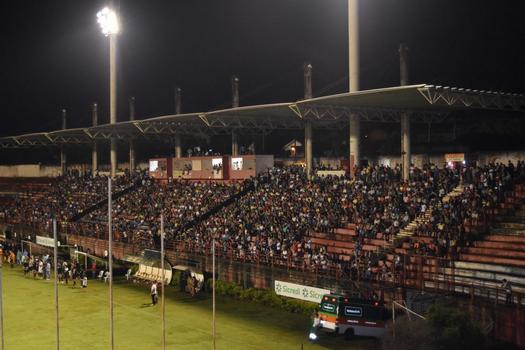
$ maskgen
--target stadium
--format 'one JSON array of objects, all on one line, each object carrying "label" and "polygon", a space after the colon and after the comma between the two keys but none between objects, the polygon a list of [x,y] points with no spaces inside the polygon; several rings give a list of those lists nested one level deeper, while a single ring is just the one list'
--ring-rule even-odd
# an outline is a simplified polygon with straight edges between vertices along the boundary
[{"label": "stadium", "polygon": [[[370,70],[359,49],[367,47],[367,36],[360,32],[372,6],[363,0],[333,1],[343,11],[344,39],[348,47],[345,78],[315,91],[317,67],[306,59],[292,88],[301,85],[302,94],[282,93],[275,82],[268,85],[279,98],[264,101],[242,94],[241,79],[234,75],[220,93],[229,100],[215,108],[189,101],[197,112],[183,111],[183,89],[175,86],[171,113],[136,113],[142,97],[156,107],[160,81],[154,89],[141,81],[141,96],[124,95],[139,70],[133,57],[129,57],[130,34],[140,43],[138,14],[149,16],[142,6],[122,1],[78,5],[89,12],[104,51],[101,86],[59,90],[69,99],[92,90],[105,96],[80,112],[59,107],[61,128],[4,120],[6,128],[0,135],[0,324],[2,349],[270,349],[441,349],[446,348],[515,349],[525,348],[525,146],[523,142],[525,98],[509,77],[499,90],[441,85],[436,79],[414,83],[429,68],[410,64],[408,44],[396,43],[395,62],[380,63],[395,70],[396,83],[380,78],[377,86],[360,88]],[[149,25],[157,26],[170,11],[188,7],[159,2]],[[183,70],[215,66],[211,60],[178,63]],[[264,11],[298,11],[270,4]],[[311,0],[311,13],[326,8]],[[243,68],[247,73],[259,69],[251,63]],[[200,77],[201,85],[213,85],[207,77]],[[159,60],[158,74],[168,75]],[[258,5],[223,5],[225,9]],[[78,16],[81,9],[63,9]],[[17,104],[6,99],[6,107]],[[276,72],[282,82],[287,76]]]}]

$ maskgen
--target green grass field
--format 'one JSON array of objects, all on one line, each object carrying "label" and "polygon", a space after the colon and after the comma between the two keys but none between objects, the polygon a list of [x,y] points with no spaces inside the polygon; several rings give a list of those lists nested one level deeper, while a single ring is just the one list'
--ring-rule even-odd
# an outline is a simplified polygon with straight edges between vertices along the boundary
[{"label": "green grass field", "polygon": [[[304,344],[304,349],[353,349],[370,348],[377,343],[373,340],[355,340],[347,342],[340,337],[326,335],[315,345],[310,344],[306,338],[310,320],[305,316],[224,297],[217,297],[217,349],[298,349]],[[5,346],[10,350],[55,349],[55,311],[53,282],[25,278],[20,268],[11,269],[4,265],[3,276]],[[106,284],[90,280],[87,290],[60,285],[59,289],[61,349],[109,349],[108,289]],[[114,286],[115,349],[137,349],[144,350],[161,348],[161,316],[160,305],[150,306],[149,287],[120,282]],[[166,297],[167,349],[212,349],[211,324],[211,298],[208,294],[193,298],[169,287]]]}]

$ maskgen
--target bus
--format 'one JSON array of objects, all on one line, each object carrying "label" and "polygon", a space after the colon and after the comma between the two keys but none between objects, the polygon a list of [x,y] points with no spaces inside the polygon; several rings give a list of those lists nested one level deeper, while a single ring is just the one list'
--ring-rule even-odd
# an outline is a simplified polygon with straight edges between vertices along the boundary
[{"label": "bus", "polygon": [[315,320],[309,335],[310,340],[315,341],[319,332],[325,332],[339,334],[344,334],[346,340],[348,340],[355,336],[382,337],[387,331],[387,321],[389,318],[389,314],[382,301],[357,298],[342,295],[328,294],[322,297],[319,307],[318,315]]}]

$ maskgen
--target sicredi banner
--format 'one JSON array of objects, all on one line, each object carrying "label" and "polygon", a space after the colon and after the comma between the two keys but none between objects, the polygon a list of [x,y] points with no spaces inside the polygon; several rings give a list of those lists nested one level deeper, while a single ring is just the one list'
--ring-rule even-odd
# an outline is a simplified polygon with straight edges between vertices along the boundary
[{"label": "sicredi banner", "polygon": [[[50,247],[54,247],[54,239],[52,238],[40,236],[36,236],[36,243],[40,245]],[[58,241],[56,246],[60,246],[60,241]]]},{"label": "sicredi banner", "polygon": [[299,299],[311,302],[318,303],[321,301],[323,295],[330,294],[330,290],[323,289],[307,286],[276,280],[275,282],[274,289],[275,293],[282,296]]}]

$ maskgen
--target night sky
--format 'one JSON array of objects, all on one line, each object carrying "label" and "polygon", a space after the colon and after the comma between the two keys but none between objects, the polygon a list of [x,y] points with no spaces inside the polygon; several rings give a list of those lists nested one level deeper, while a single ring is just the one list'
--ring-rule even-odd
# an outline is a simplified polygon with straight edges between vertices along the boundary
[{"label": "night sky", "polygon": [[[293,101],[302,98],[302,64],[311,61],[314,68],[314,96],[325,95],[347,91],[347,0],[228,0],[158,1],[120,0],[114,4],[121,12],[122,32],[119,36],[118,78],[119,120],[128,119],[127,98],[132,95],[137,99],[137,118],[173,114],[173,91],[176,84],[183,89],[183,113],[230,107],[231,102],[230,77],[235,74],[240,77],[241,105]],[[399,85],[398,43],[406,42],[410,48],[411,82],[525,93],[523,85],[525,32],[523,1],[409,0],[362,0],[360,13],[361,43],[361,89]],[[60,108],[68,109],[68,127],[88,126],[91,122],[90,104],[96,100],[100,106],[99,122],[108,122],[108,43],[96,24],[96,12],[107,3],[102,1],[55,1],[3,0],[1,4],[1,63],[3,68],[0,89],[2,136],[56,129],[60,127]]]}]

